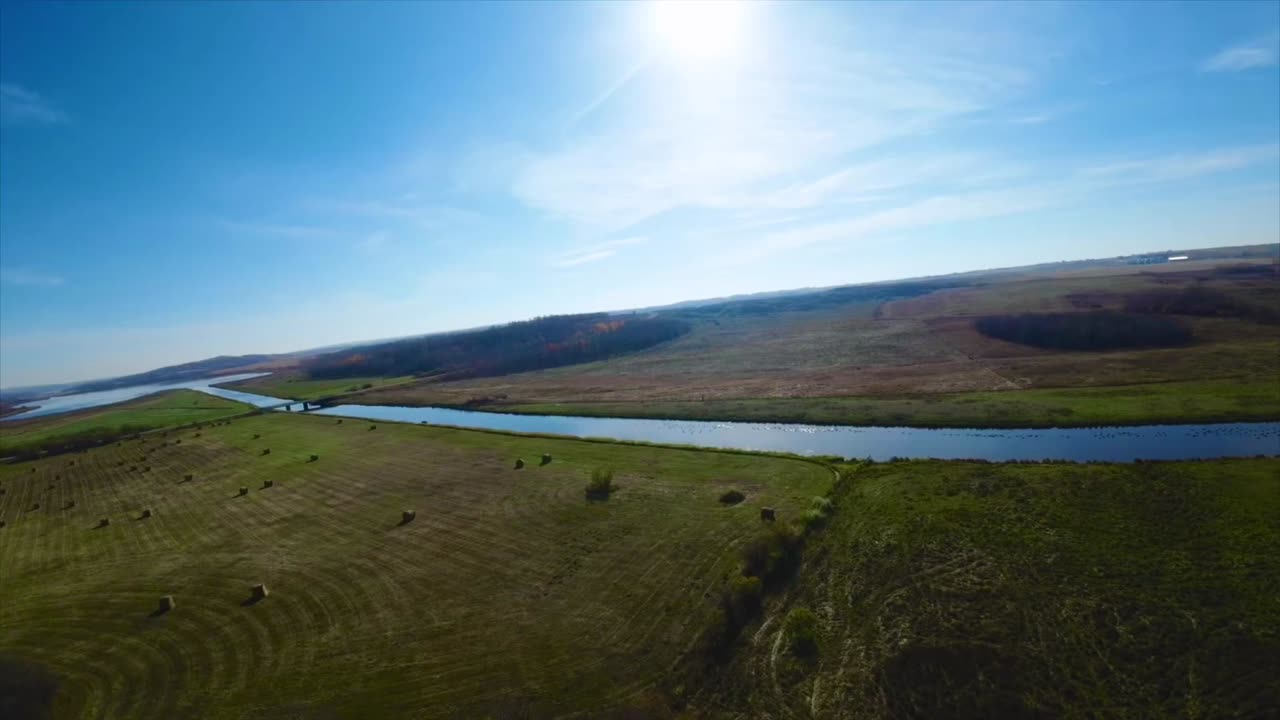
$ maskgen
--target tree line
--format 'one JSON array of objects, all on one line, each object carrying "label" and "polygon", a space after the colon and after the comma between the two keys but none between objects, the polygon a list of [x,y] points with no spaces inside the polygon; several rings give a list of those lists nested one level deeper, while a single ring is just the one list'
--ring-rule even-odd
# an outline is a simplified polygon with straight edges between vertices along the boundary
[{"label": "tree line", "polygon": [[486,329],[411,339],[347,350],[318,357],[306,365],[307,374],[314,379],[326,379],[363,376],[446,375],[451,379],[498,375],[586,362],[635,351],[678,337],[689,330],[688,323],[674,318],[653,316],[614,316],[604,313],[541,317]]},{"label": "tree line", "polygon": [[1267,324],[1280,324],[1280,312],[1273,308],[1243,300],[1222,291],[1197,285],[1178,290],[1155,290],[1126,296],[1125,310],[1129,312],[1216,317],[1240,317]]},{"label": "tree line", "polygon": [[1089,313],[1054,313],[987,316],[975,320],[975,328],[983,334],[998,339],[1041,348],[1068,350],[1104,350],[1128,348],[1169,347],[1185,345],[1192,341],[1192,331],[1185,322],[1168,316],[1105,312]]}]

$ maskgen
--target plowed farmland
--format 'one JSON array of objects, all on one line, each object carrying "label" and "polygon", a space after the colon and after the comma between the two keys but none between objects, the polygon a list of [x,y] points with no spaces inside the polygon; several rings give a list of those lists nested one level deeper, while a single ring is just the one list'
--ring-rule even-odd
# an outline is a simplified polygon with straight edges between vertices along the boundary
[{"label": "plowed farmland", "polygon": [[[759,530],[759,506],[777,507],[781,519],[794,516],[831,485],[831,472],[818,464],[776,457],[530,437],[294,415],[268,414],[0,468],[0,651],[8,664],[57,678],[54,718],[249,718],[597,716],[645,705],[654,686],[715,612],[719,589],[736,567],[736,549]],[[594,469],[612,469],[618,489],[605,501],[587,501],[582,490]],[[746,502],[727,508],[716,500],[729,487],[745,492]],[[269,595],[255,603],[250,588],[265,583]],[[158,611],[160,596],[173,596],[172,610]]]}]

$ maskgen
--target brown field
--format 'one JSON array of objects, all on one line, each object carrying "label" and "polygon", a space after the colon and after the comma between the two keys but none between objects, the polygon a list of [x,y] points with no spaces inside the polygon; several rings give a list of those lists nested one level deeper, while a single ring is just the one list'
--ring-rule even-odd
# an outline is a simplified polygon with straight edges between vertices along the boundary
[{"label": "brown field", "polygon": [[562,404],[569,413],[574,403],[632,403],[642,415],[644,406],[670,402],[849,397],[876,398],[1055,388],[1079,388],[1211,380],[1263,383],[1275,378],[1280,350],[1280,326],[1233,318],[1187,318],[1195,330],[1196,344],[1186,348],[1093,352],[1041,350],[984,337],[973,328],[974,317],[995,313],[1120,309],[1127,293],[1202,284],[1260,304],[1280,306],[1280,278],[1269,261],[1254,262],[1255,272],[1230,272],[1215,264],[1110,267],[1055,273],[1022,274],[975,281],[975,286],[941,290],[921,296],[882,303],[858,302],[821,310],[750,315],[725,310],[720,316],[696,315],[694,331],[671,343],[626,357],[575,366],[498,377],[449,382],[424,381],[361,394],[361,403],[510,406]]}]

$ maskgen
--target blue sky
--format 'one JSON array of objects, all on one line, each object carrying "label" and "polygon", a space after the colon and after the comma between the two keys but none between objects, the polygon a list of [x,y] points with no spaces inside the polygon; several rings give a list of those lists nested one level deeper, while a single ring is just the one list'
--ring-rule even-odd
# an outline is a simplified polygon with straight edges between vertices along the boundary
[{"label": "blue sky", "polygon": [[221,354],[272,352],[513,320],[542,314],[618,309],[736,293],[836,284],[1183,247],[1272,242],[1280,240],[1280,3],[907,5],[786,2],[672,8],[652,3],[384,4],[4,4],[0,21],[0,385],[11,386],[108,376]]}]

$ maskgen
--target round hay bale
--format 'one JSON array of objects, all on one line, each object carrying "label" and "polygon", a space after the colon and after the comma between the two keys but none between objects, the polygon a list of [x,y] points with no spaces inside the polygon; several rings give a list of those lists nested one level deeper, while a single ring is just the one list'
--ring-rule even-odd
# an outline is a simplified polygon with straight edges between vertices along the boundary
[{"label": "round hay bale", "polygon": [[517,459],[514,464],[515,469],[519,469],[523,468],[525,463],[524,463],[523,459]]},{"label": "round hay bale", "polygon": [[185,475],[184,476],[184,481],[189,482],[193,480],[193,475],[191,474],[187,474]]},{"label": "round hay bale", "polygon": [[0,519],[0,528],[4,528],[6,525],[7,524],[5,520]]},{"label": "round hay bale", "polygon": [[310,462],[314,462],[318,461],[319,457],[317,454],[313,454],[311,455],[310,456]]},{"label": "round hay bale", "polygon": [[336,422],[335,424],[342,424],[343,422],[343,421],[340,417]]},{"label": "round hay bale", "polygon": [[158,613],[166,613],[174,609],[175,605],[175,601],[173,595],[164,595],[159,598],[158,609]]},{"label": "round hay bale", "polygon": [[762,507],[760,511],[760,517],[762,521],[772,522],[776,520],[776,512],[774,508],[768,507]]},{"label": "round hay bale", "polygon": [[413,510],[404,510],[402,513],[402,519],[401,524],[406,524],[414,520],[416,516],[416,512]]},{"label": "round hay bale", "polygon": [[375,423],[373,426],[372,424],[369,428],[370,431],[376,430],[377,427]]},{"label": "round hay bale", "polygon": [[239,493],[237,493],[241,496],[247,495],[249,491],[249,488],[243,486],[239,488]]},{"label": "round hay bale", "polygon": [[274,480],[264,480],[263,485],[263,489],[271,488],[274,484]]},{"label": "round hay bale", "polygon": [[264,599],[268,596],[269,592],[265,585],[266,584],[256,584],[251,587],[251,598],[256,601]]},{"label": "round hay bale", "polygon": [[541,465],[546,465],[552,463],[552,455],[549,453],[543,453],[541,457]]},{"label": "round hay bale", "polygon": [[254,434],[252,439],[260,439],[261,435],[259,434]]},{"label": "round hay bale", "polygon": [[264,456],[269,455],[271,451],[270,450],[269,448],[264,448],[261,454]]},{"label": "round hay bale", "polygon": [[32,511],[39,510],[41,506],[39,502],[34,502],[36,503],[33,503],[30,509]]},{"label": "round hay bale", "polygon": [[152,513],[151,509],[147,508],[142,510],[140,517],[142,519],[146,519],[152,517]]},{"label": "round hay bale", "polygon": [[76,504],[75,500],[68,500],[65,505],[65,509],[70,509],[74,508]]},{"label": "round hay bale", "polygon": [[98,527],[106,527],[110,525],[110,518],[101,518],[98,523]]}]

